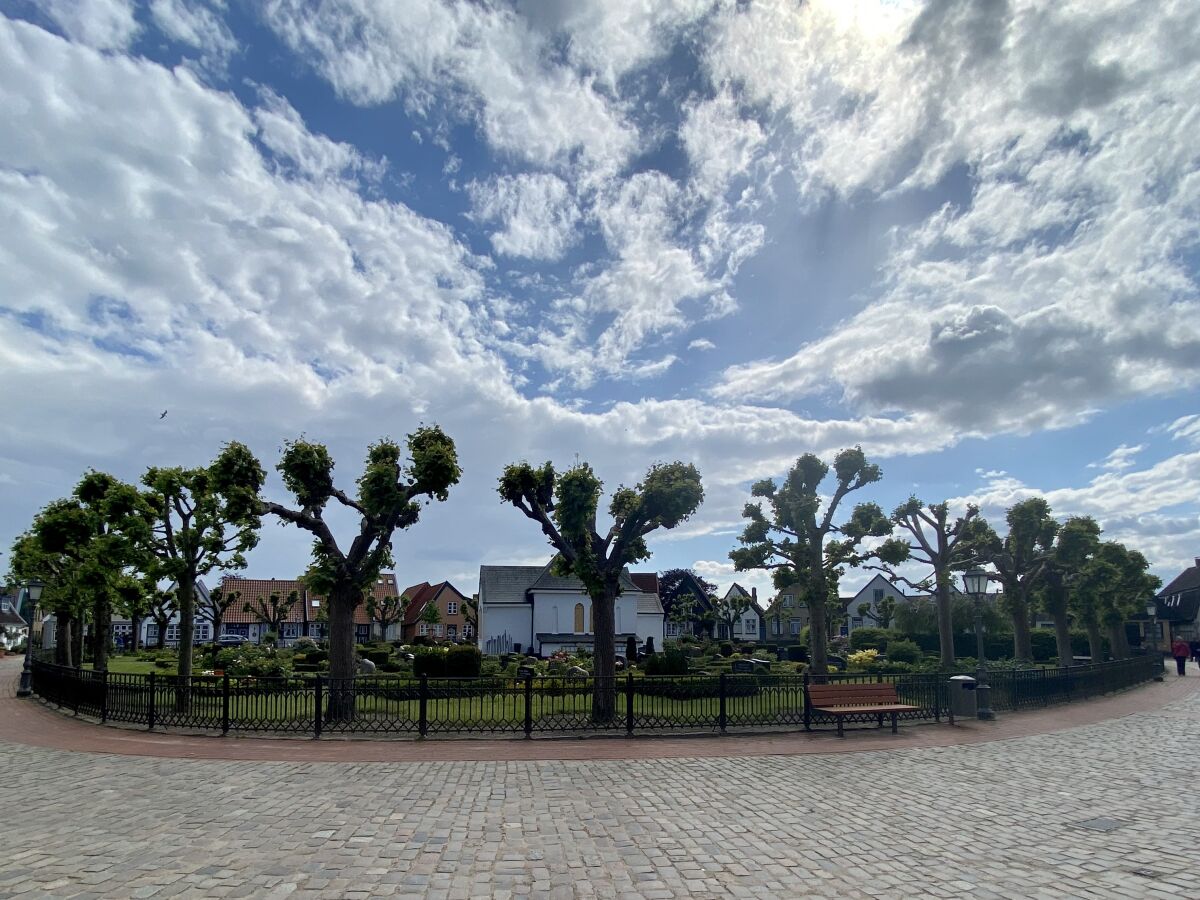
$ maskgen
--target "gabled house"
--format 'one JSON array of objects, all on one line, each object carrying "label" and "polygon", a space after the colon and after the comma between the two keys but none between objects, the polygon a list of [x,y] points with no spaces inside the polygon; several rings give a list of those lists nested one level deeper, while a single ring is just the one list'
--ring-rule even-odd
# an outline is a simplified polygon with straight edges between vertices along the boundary
[{"label": "gabled house", "polygon": [[797,582],[786,586],[778,591],[775,597],[763,612],[763,640],[768,643],[781,644],[794,644],[798,642],[802,630],[810,624],[810,614],[804,598],[806,589],[803,584]]},{"label": "gabled house", "polygon": [[17,597],[8,595],[0,595],[0,648],[8,650],[21,645],[27,639],[29,632],[28,624],[19,612]]},{"label": "gabled house", "polygon": [[[388,627],[389,638],[410,641],[419,636],[455,641],[472,638],[475,632],[467,616],[467,598],[448,581],[435,584],[424,582],[406,588],[401,594],[410,601],[402,623]],[[438,610],[438,622],[432,623],[425,621],[428,609],[431,605]]]},{"label": "gabled house", "polygon": [[862,627],[884,627],[884,622],[889,622],[895,615],[887,612],[887,606],[893,607],[905,600],[906,596],[900,588],[881,574],[877,574],[854,595],[839,597],[840,604],[845,611],[845,615],[839,627],[839,633],[843,636],[848,636],[856,629]]},{"label": "gabled house", "polygon": [[[579,578],[554,575],[548,562],[545,566],[506,566],[484,565],[480,567],[479,613],[479,646],[487,654],[530,651],[539,656],[547,656],[558,650],[592,649],[595,639],[591,599]],[[620,577],[621,592],[615,603],[615,627],[617,652],[622,653],[627,638],[632,637],[641,645],[650,636],[661,647],[663,636],[663,617],[656,596],[651,600],[626,571]]]},{"label": "gabled house", "polygon": [[[665,637],[669,639],[678,638],[685,635],[700,636],[707,633],[710,626],[715,630],[712,602],[704,585],[689,571],[685,571],[683,578],[677,590],[670,596],[664,596],[659,592],[660,600],[663,611],[663,629]],[[675,621],[674,610],[685,597],[695,598],[687,622]]]},{"label": "gabled house", "polygon": [[[246,612],[244,608],[247,601],[254,607],[259,597],[267,600],[272,593],[285,597],[293,591],[297,592],[298,602],[289,610],[278,637],[281,644],[288,645],[303,637],[321,640],[328,636],[327,597],[308,590],[301,579],[249,579],[236,576],[226,576],[222,582],[222,590],[226,595],[234,591],[240,592],[239,600],[227,611],[222,627],[222,634],[243,636],[258,644],[272,628],[254,611]],[[354,612],[355,643],[366,643],[372,639],[372,622],[364,603],[359,603]],[[399,595],[395,573],[384,572],[379,574],[371,589],[376,598]]]},{"label": "gabled house", "polygon": [[717,639],[729,639],[750,642],[755,642],[763,639],[764,627],[763,610],[759,607],[756,587],[748,591],[736,582],[729,587],[721,601],[728,602],[732,600],[741,601],[747,604],[732,625],[732,633],[727,622],[718,621],[716,628]]},{"label": "gabled house", "polygon": [[1185,569],[1159,592],[1155,599],[1157,618],[1160,623],[1166,623],[1169,630],[1167,634],[1162,636],[1162,646],[1175,637],[1181,637],[1190,641],[1200,637],[1200,624],[1197,620],[1200,615],[1200,557],[1196,557],[1193,566]]}]

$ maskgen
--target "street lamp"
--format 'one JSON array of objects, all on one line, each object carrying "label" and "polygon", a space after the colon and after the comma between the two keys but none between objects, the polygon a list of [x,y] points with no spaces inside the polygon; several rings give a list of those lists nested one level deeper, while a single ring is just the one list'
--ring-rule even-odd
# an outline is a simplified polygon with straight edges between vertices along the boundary
[{"label": "street lamp", "polygon": [[1163,662],[1163,657],[1158,645],[1159,627],[1157,620],[1157,599],[1152,597],[1146,600],[1145,612],[1149,620],[1149,634],[1150,644],[1149,651],[1152,657],[1157,660],[1156,669],[1160,673],[1155,676],[1155,681],[1162,681],[1163,677],[1160,670]]},{"label": "street lamp", "polygon": [[977,646],[976,692],[978,706],[977,713],[980,720],[990,720],[995,717],[990,707],[990,687],[987,682],[986,656],[982,615],[982,601],[985,594],[989,578],[987,572],[977,567],[964,572],[963,579],[966,592],[974,599],[974,628]]},{"label": "street lamp", "polygon": [[34,579],[24,583],[23,587],[27,596],[26,608],[26,648],[24,662],[16,697],[29,697],[32,692],[31,688],[33,631],[33,623],[36,607],[42,595],[44,584],[39,580]]}]

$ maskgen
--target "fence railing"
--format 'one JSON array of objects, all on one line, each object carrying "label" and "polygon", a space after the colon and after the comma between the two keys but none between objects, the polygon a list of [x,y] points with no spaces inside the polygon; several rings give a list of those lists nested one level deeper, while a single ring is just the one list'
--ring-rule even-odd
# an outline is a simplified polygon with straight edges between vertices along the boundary
[{"label": "fence railing", "polygon": [[[596,717],[593,708],[595,677],[558,676],[450,678],[375,676],[341,679],[312,675],[271,678],[121,674],[58,666],[44,660],[33,661],[33,691],[45,701],[101,721],[208,732],[229,733],[430,735],[478,734],[523,735],[598,732],[635,734],[787,729],[821,730],[836,727],[835,718],[810,708],[806,701],[810,675],[733,674],[673,676],[618,675],[601,685],[611,696],[611,715]],[[992,709],[1017,710],[1079,700],[1131,687],[1162,674],[1161,658],[1136,657],[1126,660],[1053,669],[997,670],[989,673]],[[917,708],[899,715],[905,721],[938,721],[949,716],[949,675],[945,673],[846,674],[811,676],[823,683],[893,683],[900,702]],[[845,721],[877,726],[878,715],[866,714]]]}]

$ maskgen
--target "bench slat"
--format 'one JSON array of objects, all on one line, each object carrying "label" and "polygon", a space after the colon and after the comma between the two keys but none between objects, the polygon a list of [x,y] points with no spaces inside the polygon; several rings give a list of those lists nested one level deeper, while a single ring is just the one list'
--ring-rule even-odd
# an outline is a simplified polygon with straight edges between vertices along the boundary
[{"label": "bench slat", "polygon": [[919,707],[902,704],[889,704],[884,705],[840,706],[812,706],[813,710],[834,715],[847,715],[861,713],[874,714],[884,712],[918,711]]}]

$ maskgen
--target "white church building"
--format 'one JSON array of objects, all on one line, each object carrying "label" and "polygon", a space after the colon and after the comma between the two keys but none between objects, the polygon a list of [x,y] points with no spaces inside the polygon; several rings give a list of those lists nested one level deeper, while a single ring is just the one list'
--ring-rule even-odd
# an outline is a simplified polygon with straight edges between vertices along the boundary
[{"label": "white church building", "polygon": [[[592,602],[578,578],[555,576],[547,563],[543,566],[484,565],[480,567],[479,594],[479,646],[484,653],[532,652],[542,658],[560,650],[591,649],[594,643]],[[623,654],[628,636],[634,636],[640,647],[652,636],[657,648],[662,648],[664,623],[663,609],[657,593],[641,589],[626,571],[621,576],[621,593],[616,601],[615,624],[617,654]]]}]

